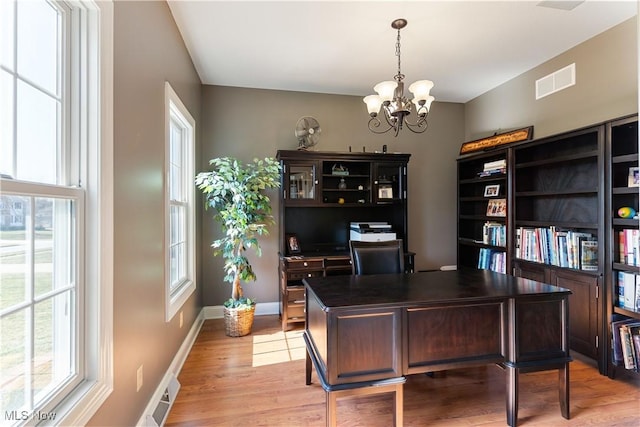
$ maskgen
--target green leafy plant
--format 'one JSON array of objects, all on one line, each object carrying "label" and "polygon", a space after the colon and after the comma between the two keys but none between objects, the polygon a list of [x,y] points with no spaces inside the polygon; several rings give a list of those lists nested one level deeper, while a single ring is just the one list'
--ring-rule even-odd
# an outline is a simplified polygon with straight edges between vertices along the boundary
[{"label": "green leafy plant", "polygon": [[258,256],[261,256],[261,249],[257,237],[268,234],[267,226],[274,223],[269,197],[263,191],[267,189],[279,187],[281,170],[279,163],[275,158],[255,159],[250,163],[243,164],[233,157],[223,157],[209,160],[211,171],[198,173],[195,182],[205,196],[205,209],[212,208],[216,211],[214,218],[221,226],[224,236],[213,242],[214,255],[222,255],[225,261],[224,268],[226,273],[224,280],[232,284],[231,298],[224,303],[225,307],[232,308],[250,307],[255,304],[255,300],[244,297],[241,282],[254,281],[256,276],[245,254],[246,249],[253,248]]}]

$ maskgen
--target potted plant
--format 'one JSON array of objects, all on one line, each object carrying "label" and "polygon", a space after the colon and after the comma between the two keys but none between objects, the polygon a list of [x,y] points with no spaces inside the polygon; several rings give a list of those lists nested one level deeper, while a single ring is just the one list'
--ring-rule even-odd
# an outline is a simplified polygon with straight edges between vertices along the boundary
[{"label": "potted plant", "polygon": [[263,190],[280,187],[280,165],[275,158],[255,159],[250,163],[243,164],[233,157],[223,157],[210,160],[211,171],[196,174],[196,184],[205,196],[205,209],[212,208],[216,211],[214,219],[220,224],[223,236],[213,242],[214,255],[222,255],[225,261],[224,268],[226,273],[224,280],[232,284],[231,298],[224,302],[225,329],[228,336],[243,336],[250,333],[255,309],[255,300],[245,297],[240,282],[255,281],[256,276],[245,253],[246,249],[253,248],[259,257],[261,250],[257,237],[268,234],[267,226],[274,223],[269,198]]}]

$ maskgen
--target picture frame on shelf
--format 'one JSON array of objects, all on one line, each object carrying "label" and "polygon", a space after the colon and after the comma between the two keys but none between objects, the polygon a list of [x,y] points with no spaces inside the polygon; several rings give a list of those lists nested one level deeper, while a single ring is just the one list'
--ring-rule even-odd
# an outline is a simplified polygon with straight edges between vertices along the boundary
[{"label": "picture frame on shelf", "polygon": [[500,184],[491,184],[493,185],[489,185],[485,186],[484,193],[484,197],[495,197],[499,195],[500,188]]},{"label": "picture frame on shelf", "polygon": [[487,207],[486,216],[495,217],[506,217],[506,201],[505,197],[500,199],[493,199],[489,200]]},{"label": "picture frame on shelf", "polygon": [[287,253],[290,255],[294,255],[302,253],[301,252],[301,247],[296,234],[286,234]]},{"label": "picture frame on shelf", "polygon": [[631,167],[629,168],[628,181],[628,186],[631,187],[640,187],[640,168],[638,167]]},{"label": "picture frame on shelf", "polygon": [[380,185],[378,189],[378,198],[381,199],[392,199],[393,197],[393,191],[392,186],[388,185]]}]

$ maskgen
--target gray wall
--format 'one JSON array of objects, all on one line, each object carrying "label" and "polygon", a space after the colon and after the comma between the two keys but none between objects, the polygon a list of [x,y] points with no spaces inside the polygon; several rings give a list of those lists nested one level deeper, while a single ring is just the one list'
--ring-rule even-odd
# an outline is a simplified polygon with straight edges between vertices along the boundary
[{"label": "gray wall", "polygon": [[[168,80],[199,125],[200,121],[200,82],[166,2],[114,2],[114,168],[115,186],[114,296],[114,392],[90,421],[90,425],[128,426],[135,425],[186,336],[201,307],[199,289],[184,305],[184,326],[180,329],[177,316],[169,323],[165,322],[164,277],[165,256],[164,247],[164,195],[163,191],[164,151],[164,82]],[[144,364],[144,384],[140,391],[136,393],[136,369]]]},{"label": "gray wall", "polygon": [[[465,104],[465,140],[474,140],[497,132],[533,125],[535,138],[547,136],[582,127],[638,112],[638,31],[637,16],[571,49],[543,64],[488,92]],[[576,85],[535,101],[535,81],[574,62],[576,66]]]},{"label": "gray wall", "polygon": [[[414,134],[406,130],[396,138],[389,134],[381,135],[372,134],[367,128],[368,115],[362,97],[211,86],[204,86],[202,93],[202,145],[201,171],[206,169],[210,158],[221,156],[233,156],[247,162],[256,157],[275,156],[278,149],[295,149],[298,144],[293,132],[297,121],[302,116],[313,116],[320,122],[322,132],[319,144],[314,148],[318,151],[347,151],[350,145],[354,151],[373,151],[382,149],[383,144],[387,144],[389,151],[411,153],[408,174],[409,186],[409,249],[416,252],[416,263],[418,270],[455,263],[456,159],[464,136],[462,125],[464,121],[463,104],[434,103],[429,117],[429,129],[423,134]],[[230,295],[230,284],[223,282],[222,259],[212,256],[210,244],[219,234],[211,212],[204,212],[202,236],[203,282],[203,302],[205,306],[221,304]],[[277,243],[278,228],[274,225],[269,236],[262,240],[263,254],[261,258],[251,257],[258,280],[244,286],[245,293],[261,302],[278,302]],[[273,216],[278,217],[277,193],[272,191]]]}]

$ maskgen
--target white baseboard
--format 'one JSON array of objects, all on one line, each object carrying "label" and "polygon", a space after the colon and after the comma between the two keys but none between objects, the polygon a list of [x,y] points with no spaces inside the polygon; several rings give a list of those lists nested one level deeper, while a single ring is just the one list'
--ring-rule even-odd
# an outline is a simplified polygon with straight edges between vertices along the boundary
[{"label": "white baseboard", "polygon": [[[257,303],[255,315],[268,315],[279,314],[279,302],[266,302],[264,303]],[[213,319],[219,319],[224,317],[223,306],[205,306],[202,310],[204,320]]]},{"label": "white baseboard", "polygon": [[168,369],[159,385],[149,401],[142,415],[137,424],[137,427],[145,427],[147,424],[147,416],[152,415],[157,406],[160,401],[172,378],[177,378],[185,361],[188,356],[193,345],[198,335],[205,318],[203,308],[197,317],[190,330],[172,361]]}]

